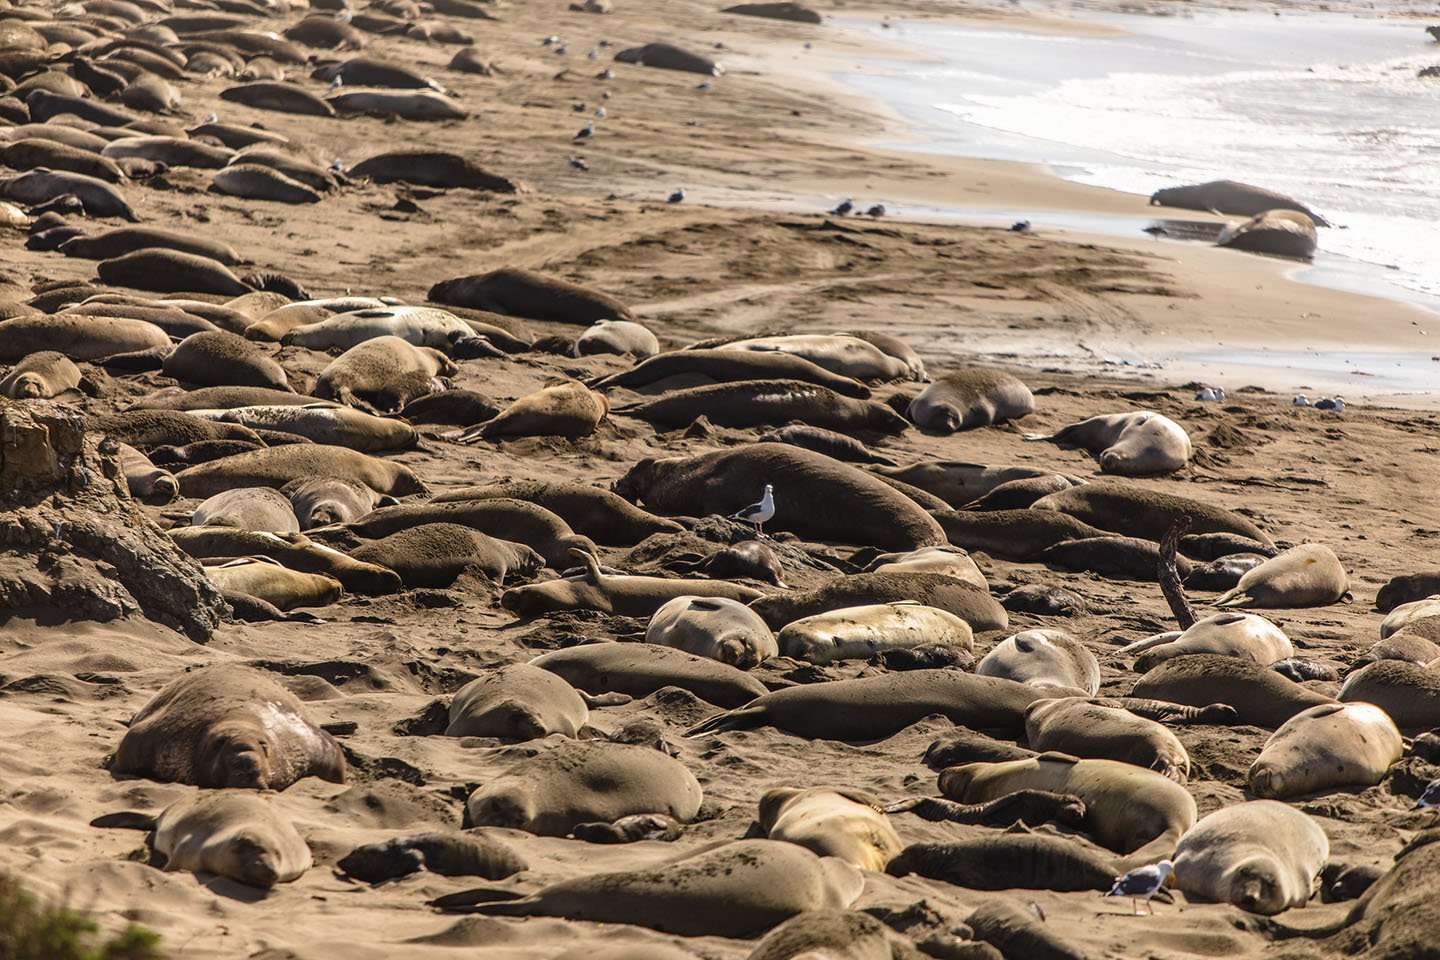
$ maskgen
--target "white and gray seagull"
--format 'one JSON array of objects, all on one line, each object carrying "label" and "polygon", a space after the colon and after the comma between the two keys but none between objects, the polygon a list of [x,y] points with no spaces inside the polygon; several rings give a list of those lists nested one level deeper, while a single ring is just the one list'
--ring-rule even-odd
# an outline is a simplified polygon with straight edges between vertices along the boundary
[{"label": "white and gray seagull", "polygon": [[1155,864],[1138,868],[1116,879],[1114,886],[1105,896],[1127,896],[1131,898],[1135,916],[1140,914],[1138,902],[1143,899],[1151,916],[1154,912],[1151,898],[1163,887],[1166,881],[1173,873],[1173,863],[1169,860],[1162,860]]},{"label": "white and gray seagull", "polygon": [[734,519],[748,521],[754,524],[759,535],[764,537],[763,524],[773,518],[776,512],[773,497],[773,486],[766,483],[761,500],[744,508],[729,518]]}]

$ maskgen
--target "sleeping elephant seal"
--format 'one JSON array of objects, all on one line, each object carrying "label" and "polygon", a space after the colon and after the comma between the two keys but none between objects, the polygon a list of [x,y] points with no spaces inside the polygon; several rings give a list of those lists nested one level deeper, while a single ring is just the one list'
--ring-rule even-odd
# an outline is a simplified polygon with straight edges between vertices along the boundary
[{"label": "sleeping elephant seal", "polygon": [[1256,215],[1243,223],[1227,225],[1221,232],[1216,242],[1216,246],[1309,261],[1313,259],[1318,243],[1315,222],[1302,212],[1286,210],[1270,210]]},{"label": "sleeping elephant seal", "polygon": [[1002,677],[1039,688],[1060,691],[1078,691],[1087,696],[1093,696],[1098,692],[1100,681],[1099,664],[1094,654],[1081,642],[1063,631],[1044,629],[1026,630],[1011,636],[994,646],[976,666],[975,673],[981,676]]},{"label": "sleeping elephant seal", "polygon": [[876,453],[857,440],[842,433],[802,424],[792,424],[762,435],[759,442],[770,442],[787,443],[817,452],[841,461],[856,463],[874,463],[894,467],[895,461],[889,457]]},{"label": "sleeping elephant seal", "polygon": [[288,498],[276,490],[266,487],[243,487],[223,491],[206,499],[192,511],[190,521],[192,526],[225,526],[248,530],[282,534],[300,532],[300,527]]},{"label": "sleeping elephant seal", "polygon": [[1026,714],[1026,741],[1031,749],[1044,752],[1055,751],[1078,757],[1120,761],[1153,770],[1183,785],[1188,780],[1190,761],[1186,748],[1169,729],[1155,721],[1138,716],[1126,710],[1092,703],[1080,697],[1038,701],[1029,707]]},{"label": "sleeping elephant seal", "polygon": [[[1153,582],[1157,580],[1160,561],[1159,544],[1152,541],[1130,537],[1107,535],[1058,542],[1040,552],[1038,559],[1049,566],[1067,570],[1091,572],[1110,579],[1128,579]],[[1189,559],[1177,555],[1175,562],[1177,573],[1183,581],[1193,572]],[[1026,511],[1039,515],[1040,511]]]},{"label": "sleeping elephant seal", "polygon": [[521,499],[498,498],[443,502],[409,503],[383,507],[348,524],[346,529],[352,534],[371,539],[384,537],[425,524],[445,523],[465,526],[501,540],[526,544],[542,556],[547,565],[557,570],[566,569],[573,561],[572,549],[594,552],[594,544],[587,538],[575,533],[564,520],[544,507]]},{"label": "sleeping elephant seal", "polygon": [[600,822],[609,823],[631,814],[661,813],[687,823],[695,817],[702,799],[702,788],[685,766],[661,751],[643,746],[597,741],[567,740],[520,761],[472,793],[465,806],[471,824],[524,830],[535,835],[565,837],[580,823]]},{"label": "sleeping elephant seal", "polygon": [[253,287],[239,279],[224,264],[199,255],[161,248],[146,248],[98,263],[96,271],[100,279],[106,283],[142,290],[166,293],[186,292],[216,294],[229,297],[239,296],[252,291]]},{"label": "sleeping elephant seal", "polygon": [[1105,759],[1079,759],[1059,753],[1045,753],[1033,758],[995,763],[975,763],[948,768],[939,775],[940,791],[948,798],[964,803],[992,800],[1024,788],[1074,795],[1083,801],[1087,810],[1082,827],[1102,845],[1127,857],[1121,864],[1146,865],[1169,856],[1182,835],[1196,822],[1197,804],[1184,787],[1158,773],[1131,764]]},{"label": "sleeping elephant seal", "polygon": [[1013,480],[998,485],[983,496],[959,508],[968,512],[1025,509],[1043,497],[1079,485],[1077,479],[1061,474],[1050,474],[1043,476]]},{"label": "sleeping elephant seal", "polygon": [[351,522],[371,512],[384,502],[395,503],[394,498],[383,496],[364,484],[357,481],[335,477],[309,477],[291,481],[280,488],[280,492],[289,499],[301,530],[308,530],[314,527]]},{"label": "sleeping elephant seal", "polygon": [[467,570],[479,573],[496,584],[531,577],[544,567],[544,559],[527,545],[494,538],[467,526],[448,523],[431,523],[416,526],[364,544],[349,553],[353,559],[394,570],[408,588],[448,588]]},{"label": "sleeping elephant seal", "polygon": [[856,900],[865,884],[858,870],[837,858],[822,858],[794,844],[762,839],[722,842],[652,867],[597,874],[556,883],[524,898],[510,899],[514,893],[484,890],[455,894],[432,902],[441,908],[499,916],[551,916],[596,922],[633,924],[683,936],[751,937],[788,919],[808,911],[844,909]]},{"label": "sleeping elephant seal", "polygon": [[162,812],[155,822],[152,848],[165,858],[165,870],[215,874],[251,886],[265,889],[300,878],[313,864],[311,851],[286,814],[281,813],[267,797],[249,791],[228,791],[205,793],[173,803]]},{"label": "sleeping elephant seal", "polygon": [[72,390],[78,390],[81,384],[82,375],[79,369],[69,358],[55,351],[42,351],[25,356],[0,382],[0,394],[13,399],[51,399]]},{"label": "sleeping elephant seal", "polygon": [[227,527],[190,527],[171,528],[167,535],[188,555],[203,560],[230,560],[240,558],[263,557],[273,559],[291,569],[311,573],[321,573],[338,581],[348,590],[367,595],[381,595],[399,592],[404,587],[398,575],[386,568],[357,561],[334,549],[313,542],[303,535],[279,535]]},{"label": "sleeping elephant seal", "polygon": [[1096,456],[1103,472],[1131,476],[1170,473],[1183,468],[1193,453],[1191,442],[1184,428],[1171,419],[1153,411],[1134,411],[1123,413],[1098,416],[1067,426],[1051,435],[1029,434],[1026,439],[1052,441],[1062,446],[1079,446]]},{"label": "sleeping elephant seal", "polygon": [[378,493],[400,496],[429,491],[418,476],[407,467],[394,462],[369,456],[344,447],[306,443],[264,448],[227,457],[189,468],[177,474],[182,493],[188,497],[205,497],[236,487],[257,486],[282,487],[294,480],[320,476],[346,477],[364,483]]},{"label": "sleeping elephant seal", "polygon": [[1339,602],[1349,595],[1349,576],[1332,550],[1322,544],[1302,544],[1267,560],[1243,575],[1235,588],[1215,600],[1214,605],[1224,607],[1294,608],[1324,606]]},{"label": "sleeping elephant seal", "polygon": [[1361,702],[1375,705],[1385,712],[1399,728],[1409,730],[1428,729],[1440,726],[1440,670],[1434,670],[1399,660],[1380,660],[1350,674],[1340,689],[1338,700],[1348,703]]},{"label": "sleeping elephant seal", "polygon": [[1030,509],[1059,511],[1103,530],[1159,542],[1181,516],[1190,516],[1192,534],[1232,533],[1257,541],[1267,547],[1274,547],[1271,539],[1250,521],[1235,512],[1191,499],[1125,483],[1107,481],[1089,483],[1049,495],[1035,502]]},{"label": "sleeping elephant seal", "polygon": [[870,389],[854,378],[836,373],[804,357],[779,350],[734,350],[719,348],[689,348],[660,354],[642,361],[631,368],[591,381],[590,386],[604,391],[618,386],[635,390],[674,377],[700,377],[717,383],[750,380],[792,380],[824,386],[844,396],[865,399],[870,396]]},{"label": "sleeping elephant seal", "polygon": [[630,310],[616,298],[597,290],[570,283],[518,268],[506,267],[484,274],[467,276],[439,282],[429,289],[428,299],[434,302],[472,308],[510,316],[588,326],[601,319],[634,320]]},{"label": "sleeping elephant seal", "polygon": [[[1169,659],[1149,671],[1136,682],[1131,696],[1199,707],[1219,703],[1228,705],[1236,711],[1239,722],[1275,729],[1300,711],[1317,705],[1335,703],[1334,699],[1306,688],[1282,676],[1278,672],[1243,658],[1213,654],[1188,654]],[[1374,700],[1369,696],[1358,699]]]},{"label": "sleeping elephant seal", "polygon": [[[910,484],[937,496],[955,508],[964,507],[985,496],[1001,485],[1013,481],[1051,476],[1053,471],[1043,468],[1020,466],[994,466],[955,460],[928,460],[897,467],[874,467],[873,472]],[[1077,484],[1077,478],[1066,478]]]},{"label": "sleeping elephant seal", "polygon": [[144,454],[128,444],[120,443],[119,448],[120,466],[125,478],[127,488],[132,497],[153,504],[163,504],[171,502],[179,493],[178,482],[170,472],[157,466]]},{"label": "sleeping elephant seal", "polygon": [[312,393],[318,398],[383,412],[398,410],[414,399],[444,388],[449,384],[443,378],[459,371],[456,363],[437,349],[418,347],[397,336],[386,335],[367,340],[347,350],[328,365],[319,375]]},{"label": "sleeping elephant seal", "polygon": [[952,433],[1021,418],[1034,411],[1034,400],[1030,390],[1016,377],[1003,371],[980,367],[973,367],[944,373],[912,399],[905,413],[908,419],[922,429],[943,433]]},{"label": "sleeping elephant seal", "polygon": [[192,334],[184,339],[165,360],[162,369],[164,375],[198,387],[221,386],[245,386],[287,390],[290,386],[285,370],[279,363],[253,342],[233,333],[219,330]]},{"label": "sleeping elephant seal", "polygon": [[723,67],[714,61],[669,43],[653,42],[639,47],[629,48],[619,51],[614,58],[616,62],[630,63],[663,69],[703,74],[709,76],[719,76],[725,72]]},{"label": "sleeping elephant seal", "polygon": [[204,667],[175,679],[135,715],[115,754],[111,773],[212,788],[231,787],[282,790],[305,776],[316,776],[335,783],[344,783],[345,763],[339,744],[307,716],[299,700],[270,676],[246,666],[231,663]]},{"label": "sleeping elephant seal", "polygon": [[729,515],[758,500],[767,484],[773,486],[776,513],[770,522],[773,529],[787,530],[803,538],[869,545],[892,550],[907,550],[946,543],[940,525],[913,501],[866,472],[811,451],[779,444],[761,443],[689,457],[641,460],[613,485],[617,495],[660,511],[692,516]]},{"label": "sleeping elephant seal", "polygon": [[746,671],[780,652],[775,636],[762,618],[743,603],[722,597],[681,596],[668,601],[655,612],[646,628],[645,643],[669,647],[729,664]]},{"label": "sleeping elephant seal", "polygon": [[1284,195],[1259,187],[1227,180],[1219,180],[1201,184],[1161,189],[1151,195],[1150,204],[1239,216],[1251,217],[1271,210],[1292,210],[1304,214],[1319,226],[1330,226],[1327,220],[1302,204]]},{"label": "sleeping elephant seal", "polygon": [[947,612],[966,622],[974,633],[1005,629],[1008,625],[1008,616],[1003,607],[986,592],[969,583],[936,573],[863,573],[837,578],[813,590],[771,595],[750,605],[774,629],[779,629],[796,620],[845,608],[910,601]]},{"label": "sleeping elephant seal", "polygon": [[277,562],[264,557],[237,559],[203,567],[206,577],[224,593],[244,595],[261,599],[284,611],[305,607],[325,606],[340,599],[344,591],[340,581],[326,575],[290,570]]},{"label": "sleeping elephant seal", "polygon": [[909,601],[845,607],[791,621],[778,634],[779,651],[786,656],[821,665],[847,659],[868,659],[887,651],[908,649],[926,644],[940,644],[969,652],[973,644],[973,630],[963,619],[947,611]]},{"label": "sleeping elephant seal", "polygon": [[640,360],[656,355],[660,352],[658,340],[650,330],[639,323],[623,320],[598,320],[576,338],[574,351],[576,357],[605,354],[627,356]]},{"label": "sleeping elephant seal", "polygon": [[737,709],[713,716],[685,732],[687,737],[768,726],[802,738],[859,742],[883,740],[928,716],[941,713],[956,724],[978,729],[1017,732],[1022,727],[1024,710],[1033,702],[1049,695],[1038,688],[1003,679],[977,676],[950,669],[924,669],[790,687],[768,693]]},{"label": "sleeping elephant seal", "polygon": [[412,426],[400,420],[380,417],[346,406],[339,406],[329,403],[315,403],[306,405],[244,406],[226,410],[190,410],[190,415],[218,422],[238,423],[256,430],[290,434],[313,442],[345,447],[365,453],[405,449],[414,446],[418,440],[418,433]]},{"label": "sleeping elephant seal", "polygon": [[726,342],[704,341],[690,349],[716,349],[722,351],[766,352],[777,351],[801,357],[838,375],[861,381],[888,381],[906,379],[911,375],[908,365],[867,340],[847,335],[794,334],[740,339]]},{"label": "sleeping elephant seal", "polygon": [[676,533],[684,529],[680,524],[640,509],[607,489],[577,482],[533,480],[509,480],[462,488],[436,496],[429,502],[434,503],[497,499],[516,499],[535,504],[553,512],[579,533],[599,544],[610,546],[634,546],[653,534]]},{"label": "sleeping elephant seal", "polygon": [[555,378],[545,383],[541,389],[521,397],[507,407],[492,419],[446,437],[463,443],[533,436],[585,437],[593,434],[609,412],[608,398],[577,381]]},{"label": "sleeping elephant seal", "polygon": [[973,584],[982,589],[988,590],[988,584],[975,562],[965,550],[955,546],[941,545],[909,551],[883,554],[875,558],[870,564],[869,571],[879,573],[926,572],[941,574]]},{"label": "sleeping elephant seal", "polygon": [[1193,654],[1215,654],[1248,659],[1262,666],[1295,656],[1293,644],[1279,628],[1269,621],[1256,615],[1227,612],[1210,616],[1198,621],[1177,636],[1163,633],[1118,650],[1120,656],[1140,654],[1133,666],[1137,672],[1144,673],[1174,657]]},{"label": "sleeping elephant seal", "polygon": [[1025,832],[992,832],[994,836],[939,843],[916,843],[904,848],[884,870],[892,876],[918,875],[974,890],[1035,889],[1067,892],[1111,889],[1115,878],[1113,856],[1088,844],[1067,837]]},{"label": "sleeping elephant seal", "polygon": [[[988,511],[936,511],[932,514],[953,546],[1007,560],[1036,561],[1047,552],[1066,543],[1078,541],[1094,541],[1105,537],[1105,532],[1067,514],[1046,510],[1019,509]],[[1079,556],[1088,564],[1096,561],[1096,555],[1087,549]],[[1125,566],[1133,566],[1133,558]],[[1102,547],[1102,554],[1110,552]]]},{"label": "sleeping elephant seal", "polygon": [[469,682],[457,692],[449,707],[448,724],[445,735],[451,737],[488,737],[517,742],[542,739],[553,734],[574,738],[588,720],[589,712],[585,701],[570,684],[553,673],[526,663],[511,663]]},{"label": "sleeping elephant seal", "polygon": [[817,427],[849,432],[871,430],[897,434],[908,428],[907,422],[887,406],[874,401],[845,397],[823,386],[788,380],[758,380],[731,382],[673,390],[659,397],[614,408],[616,414],[641,419],[663,429],[686,427],[702,415],[716,426],[738,428],[781,424],[796,421]]},{"label": "sleeping elephant seal", "polygon": [[1329,843],[1324,831],[1309,815],[1275,800],[1258,800],[1231,805],[1211,813],[1190,828],[1180,840],[1174,856],[1174,884],[1191,899],[1232,904],[1248,912],[1269,916],[1306,904],[1316,881],[1329,856]]},{"label": "sleeping elephant seal", "polygon": [[[1393,577],[1376,593],[1375,608],[1382,613],[1388,613],[1398,606],[1440,594],[1440,570],[1432,570],[1424,572]],[[0,392],[4,392],[4,385],[0,382]]]},{"label": "sleeping elephant seal", "polygon": [[679,596],[722,597],[745,603],[764,597],[763,593],[752,588],[719,580],[689,579],[603,574],[593,554],[581,549],[572,549],[571,556],[585,564],[586,571],[579,579],[562,579],[517,587],[504,591],[499,601],[502,608],[526,618],[555,612],[575,610],[595,610],[614,615],[634,617],[651,617],[667,602]]},{"label": "sleeping elephant seal", "polygon": [[837,857],[862,870],[883,871],[886,865],[902,849],[903,844],[875,798],[867,794],[842,789],[779,787],[768,790],[760,799],[757,820],[767,838],[797,844],[822,857]]},{"label": "sleeping elephant seal", "polygon": [[165,331],[151,322],[120,317],[90,317],[72,314],[18,316],[0,321],[0,362],[17,362],[38,351],[55,351],[74,361],[92,361],[116,355],[169,348],[171,341]]},{"label": "sleeping elephant seal", "polygon": [[[745,960],[798,960],[804,958],[831,960],[920,960],[925,956],[906,938],[893,931],[881,921],[861,911],[828,909],[808,911],[797,915],[769,932],[755,947]],[[678,960],[671,957],[628,957],[605,957],[600,960]],[[740,6],[765,7],[798,7],[798,4],[745,4]],[[738,8],[727,8],[726,12],[735,12]],[[586,960],[583,956],[566,960]]]},{"label": "sleeping elephant seal", "polygon": [[1381,623],[1379,632],[1381,639],[1387,639],[1405,630],[1433,637],[1440,633],[1431,625],[1427,625],[1427,620],[1440,624],[1440,594],[1401,604],[1392,609]]},{"label": "sleeping elephant seal", "polygon": [[1287,720],[1268,740],[1247,774],[1251,793],[1258,797],[1282,800],[1335,788],[1370,787],[1382,781],[1392,765],[1400,760],[1405,749],[1401,733],[1388,715],[1380,708],[1370,703],[1324,704],[1307,709]]},{"label": "sleeping elephant seal", "polygon": [[715,660],[686,653],[680,650],[643,643],[605,641],[578,645],[544,654],[531,661],[533,665],[556,674],[577,689],[593,695],[620,693],[636,698],[644,698],[667,686],[686,690],[709,703],[724,708],[741,706],[766,693],[767,689],[761,682],[745,672]]}]

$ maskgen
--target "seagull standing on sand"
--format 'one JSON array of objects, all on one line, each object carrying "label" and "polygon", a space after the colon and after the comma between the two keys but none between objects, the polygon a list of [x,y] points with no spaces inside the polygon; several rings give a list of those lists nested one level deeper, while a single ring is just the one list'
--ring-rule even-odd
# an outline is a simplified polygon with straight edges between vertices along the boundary
[{"label": "seagull standing on sand", "polygon": [[1303,406],[1307,407],[1313,405],[1304,394],[1297,394],[1292,400],[1292,406]]},{"label": "seagull standing on sand", "polygon": [[1334,412],[1343,412],[1346,405],[1343,397],[1338,395],[1332,398],[1326,397],[1316,401],[1313,405],[1316,409],[1326,410]]},{"label": "seagull standing on sand", "polygon": [[587,139],[593,136],[595,129],[594,123],[590,122],[574,135],[573,139],[578,140]]},{"label": "seagull standing on sand", "polygon": [[573,169],[584,172],[590,169],[588,163],[582,158],[571,155],[566,158],[569,166]]},{"label": "seagull standing on sand", "polygon": [[853,199],[848,197],[829,212],[833,215],[843,216],[849,214],[854,208]]},{"label": "seagull standing on sand", "polygon": [[1204,402],[1223,401],[1225,398],[1225,392],[1223,388],[1206,386],[1199,390],[1195,395],[1196,400]]},{"label": "seagull standing on sand", "polygon": [[677,187],[675,191],[671,193],[667,199],[667,203],[674,204],[682,202],[685,198],[685,191],[681,188]]},{"label": "seagull standing on sand", "polygon": [[1429,782],[1413,809],[1426,809],[1440,806],[1440,777]]},{"label": "seagull standing on sand", "polygon": [[1166,881],[1173,873],[1173,863],[1169,860],[1161,860],[1156,864],[1135,869],[1121,877],[1116,878],[1115,884],[1105,896],[1130,896],[1135,915],[1139,915],[1138,903],[1142,898],[1146,903],[1150,915],[1154,914],[1151,898],[1163,887]]},{"label": "seagull standing on sand", "polygon": [[886,207],[882,204],[874,204],[865,211],[865,215],[874,218],[876,218],[884,216],[886,212]]},{"label": "seagull standing on sand", "polygon": [[763,524],[773,518],[776,512],[773,497],[773,486],[766,483],[762,498],[759,502],[749,505],[730,517],[730,519],[744,520],[752,523],[756,526],[757,534],[763,537]]}]

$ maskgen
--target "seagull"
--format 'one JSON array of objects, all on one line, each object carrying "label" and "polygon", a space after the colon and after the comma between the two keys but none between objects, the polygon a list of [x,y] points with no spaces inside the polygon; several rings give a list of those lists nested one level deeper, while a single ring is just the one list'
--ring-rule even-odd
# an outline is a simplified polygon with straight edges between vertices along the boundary
[{"label": "seagull", "polygon": [[596,79],[607,81],[613,79],[615,76],[614,71],[608,68],[596,75]]},{"label": "seagull", "polygon": [[1156,864],[1135,869],[1121,877],[1117,877],[1113,887],[1105,896],[1131,896],[1135,915],[1139,915],[1138,900],[1145,899],[1150,915],[1154,914],[1151,898],[1163,887],[1166,881],[1173,873],[1173,863],[1169,860],[1161,860]]},{"label": "seagull", "polygon": [[588,172],[590,168],[587,162],[582,158],[571,155],[566,157],[567,164],[573,169],[584,172]]},{"label": "seagull", "polygon": [[342,76],[336,75],[332,80],[330,86],[331,91],[336,90],[343,86],[343,81]]},{"label": "seagull", "polygon": [[1308,407],[1313,405],[1304,394],[1297,394],[1292,400],[1292,406],[1299,406]]},{"label": "seagull", "polygon": [[843,216],[850,213],[854,208],[853,198],[848,197],[829,212],[833,215]]},{"label": "seagull", "polygon": [[598,59],[599,53],[599,47],[594,47],[589,50],[587,54],[587,59],[594,60]]},{"label": "seagull", "polygon": [[763,524],[772,519],[775,514],[775,505],[773,499],[773,486],[766,483],[762,498],[759,502],[746,507],[731,516],[730,519],[745,520],[751,522],[756,526],[757,534],[763,536]]},{"label": "seagull", "polygon": [[1029,232],[1031,228],[1031,223],[1027,220],[1021,220],[1011,225],[1009,229],[1011,232],[1024,233]]},{"label": "seagull", "polygon": [[1144,227],[1142,231],[1157,239],[1161,236],[1168,235],[1169,231],[1163,226],[1157,224]]},{"label": "seagull", "polygon": [[1435,807],[1440,804],[1440,778],[1430,781],[1422,793],[1413,809],[1423,809]]},{"label": "seagull", "polygon": [[607,115],[606,109],[603,105],[596,108],[593,115],[597,118],[604,119]]},{"label": "seagull", "polygon": [[703,81],[697,84],[696,89],[709,92],[713,87],[712,81]]},{"label": "seagull", "polygon": [[595,131],[594,123],[590,122],[574,135],[573,139],[578,140],[591,138]]},{"label": "seagull", "polygon": [[553,46],[560,43],[560,37],[552,35],[540,41],[542,46]]},{"label": "seagull", "polygon": [[866,216],[877,218],[885,215],[887,211],[884,205],[878,203],[869,207],[865,212]]},{"label": "seagull", "polygon": [[1202,402],[1217,401],[1223,401],[1225,398],[1225,392],[1223,388],[1219,387],[1211,387],[1207,386],[1196,392],[1195,399]]},{"label": "seagull", "polygon": [[332,172],[339,173],[344,173],[344,165],[340,159],[336,159],[330,164],[329,168]]},{"label": "seagull", "polygon": [[218,122],[218,115],[215,113],[210,113],[203,122],[209,124]]},{"label": "seagull", "polygon": [[1333,398],[1322,398],[1313,404],[1314,408],[1335,412],[1343,412],[1346,405],[1343,397],[1338,395]]},{"label": "seagull", "polygon": [[572,110],[575,112],[584,112],[588,109],[588,105],[584,102],[579,102],[572,104]]},{"label": "seagull", "polygon": [[554,52],[558,55],[565,55],[567,52],[567,46],[563,44],[556,46]]},{"label": "seagull", "polygon": [[677,187],[669,196],[667,199],[667,203],[674,204],[682,202],[685,198],[685,193],[683,188]]}]

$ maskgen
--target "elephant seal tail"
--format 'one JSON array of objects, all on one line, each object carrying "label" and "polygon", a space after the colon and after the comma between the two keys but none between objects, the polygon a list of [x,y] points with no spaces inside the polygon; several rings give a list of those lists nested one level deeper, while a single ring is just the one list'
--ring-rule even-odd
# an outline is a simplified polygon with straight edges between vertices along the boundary
[{"label": "elephant seal tail", "polygon": [[717,733],[732,730],[753,729],[761,725],[762,710],[746,706],[713,716],[684,732],[682,736],[686,738],[692,738],[712,733]]},{"label": "elephant seal tail", "polygon": [[446,912],[459,913],[479,913],[520,916],[528,915],[528,897],[515,891],[499,888],[481,887],[446,895],[427,902],[431,906]]}]

